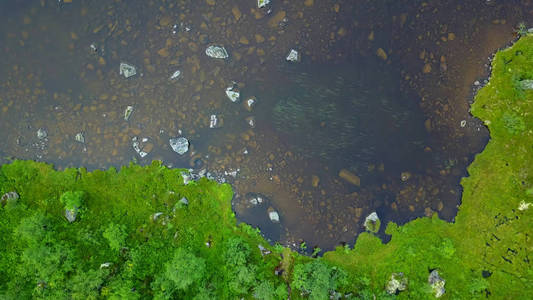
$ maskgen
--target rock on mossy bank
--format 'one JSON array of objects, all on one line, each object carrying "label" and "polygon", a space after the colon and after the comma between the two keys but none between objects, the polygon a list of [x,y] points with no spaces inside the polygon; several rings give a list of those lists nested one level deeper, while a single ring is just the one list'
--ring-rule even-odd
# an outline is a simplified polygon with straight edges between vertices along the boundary
[{"label": "rock on mossy bank", "polygon": [[276,299],[297,298],[326,299],[332,298],[373,299],[395,298],[424,299],[439,296],[443,299],[493,298],[498,299],[530,299],[533,294],[533,273],[529,257],[533,249],[532,235],[533,169],[533,89],[533,38],[524,36],[512,47],[497,54],[494,60],[491,81],[477,94],[472,113],[486,122],[492,138],[483,153],[478,155],[469,169],[470,177],[463,179],[464,195],[455,223],[444,222],[436,217],[418,219],[399,227],[390,222],[385,231],[393,237],[386,245],[369,232],[359,235],[354,249],[343,247],[315,259],[303,256],[280,246],[270,246],[250,225],[237,224],[231,209],[232,188],[203,179],[184,184],[180,170],[168,169],[155,162],[146,168],[134,165],[117,170],[87,172],[83,169],[54,170],[50,165],[27,161],[15,161],[0,168],[0,191],[2,196],[0,212],[0,299],[48,298],[53,299],[152,299]]}]

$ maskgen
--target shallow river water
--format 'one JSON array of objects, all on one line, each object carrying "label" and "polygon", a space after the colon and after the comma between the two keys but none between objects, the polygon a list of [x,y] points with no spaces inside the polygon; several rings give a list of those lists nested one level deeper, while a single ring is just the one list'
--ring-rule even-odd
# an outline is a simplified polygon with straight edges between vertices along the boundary
[{"label": "shallow river water", "polygon": [[[514,40],[519,23],[533,24],[533,1],[401,1],[397,0],[285,1],[274,0],[265,8],[257,8],[257,0],[123,1],[12,0],[0,2],[0,153],[3,164],[13,158],[47,161],[59,168],[82,166],[91,169],[125,165],[133,161],[144,165],[156,159],[171,167],[205,170],[234,186],[233,206],[239,220],[260,227],[267,238],[294,246],[305,240],[307,245],[330,249],[343,242],[352,243],[362,230],[365,217],[375,210],[383,222],[394,221],[400,223],[437,212],[440,218],[453,222],[461,196],[460,178],[467,176],[466,167],[489,140],[487,130],[467,112],[475,91],[487,81],[490,54]],[[190,141],[189,151],[182,155],[173,152],[168,139],[183,136]],[[209,58],[204,51],[210,45],[224,46],[230,56],[226,59]],[[136,67],[136,75],[126,78],[118,72],[122,62]],[[240,91],[240,101],[232,102],[225,94],[228,86]],[[296,63],[285,60],[291,49],[297,50],[301,58]],[[269,220],[270,211],[278,212],[280,224]],[[141,157],[133,148],[134,143],[148,155]],[[211,115],[216,115],[218,125],[210,129]],[[124,112],[129,105],[134,110],[126,121]],[[177,79],[169,79],[178,69],[181,73]],[[263,203],[251,203],[259,196]],[[386,239],[383,227],[378,235]]]}]

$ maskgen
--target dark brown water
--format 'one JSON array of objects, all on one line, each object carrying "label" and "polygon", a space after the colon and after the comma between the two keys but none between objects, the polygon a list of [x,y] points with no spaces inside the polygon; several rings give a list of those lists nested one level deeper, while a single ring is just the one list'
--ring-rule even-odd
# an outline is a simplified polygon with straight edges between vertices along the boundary
[{"label": "dark brown water", "polygon": [[[490,54],[511,41],[518,23],[533,24],[531,1],[300,1],[273,1],[270,12],[257,8],[256,1],[72,1],[2,1],[0,5],[0,153],[4,162],[10,157],[51,162],[59,168],[82,165],[90,169],[124,165],[133,160],[143,164],[158,158],[170,166],[203,169],[232,183],[235,189],[234,208],[240,220],[259,226],[268,238],[287,244],[305,242],[328,250],[341,242],[351,242],[361,230],[365,216],[376,210],[383,221],[404,222],[436,211],[442,219],[454,220],[461,193],[459,182],[471,160],[484,146],[489,136],[481,123],[467,114],[477,79],[483,84]],[[168,139],[182,134],[192,145],[183,157],[170,150]],[[224,45],[231,57],[225,61],[205,56],[207,45]],[[234,82],[240,88],[242,101],[233,104],[225,95],[225,89]],[[136,66],[138,74],[126,79],[118,73],[121,61]],[[284,59],[292,47],[302,54],[300,63],[289,63]],[[135,136],[149,154],[142,159],[131,147]],[[359,185],[341,178],[338,173],[344,169],[359,177]],[[249,203],[250,193],[263,195],[264,203],[256,206]],[[209,118],[215,113],[222,122],[221,128],[209,128]],[[271,223],[266,210],[277,210],[282,223]],[[126,106],[135,107],[129,121],[123,120]],[[257,103],[250,111],[244,101],[254,96]],[[47,138],[37,138],[38,128],[46,129]],[[177,70],[181,71],[180,79],[173,81],[168,78]],[[74,140],[77,133],[83,133],[84,144]],[[253,129],[245,120],[255,117]]]}]

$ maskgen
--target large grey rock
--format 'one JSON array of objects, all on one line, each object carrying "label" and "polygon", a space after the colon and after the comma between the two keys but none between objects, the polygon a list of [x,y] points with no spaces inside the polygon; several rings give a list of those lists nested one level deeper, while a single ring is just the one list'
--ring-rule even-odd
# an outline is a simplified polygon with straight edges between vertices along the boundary
[{"label": "large grey rock", "polygon": [[181,176],[182,176],[184,185],[186,185],[192,180],[192,176],[189,173],[183,172],[182,171]]},{"label": "large grey rock", "polygon": [[391,294],[392,295],[405,290],[407,287],[407,282],[408,284],[407,278],[405,278],[403,273],[401,272],[399,273],[392,273],[391,277],[388,283],[387,284],[386,289],[387,293]]},{"label": "large grey rock", "polygon": [[266,248],[260,244],[259,243],[258,247],[262,255],[262,256],[267,255],[271,253],[271,251]]},{"label": "large grey rock", "polygon": [[172,148],[172,150],[181,155],[182,155],[188,151],[189,146],[189,142],[186,138],[182,137],[178,137],[180,138],[171,138],[169,141],[170,145]]},{"label": "large grey rock", "polygon": [[364,225],[365,229],[371,232],[373,232],[375,233],[379,231],[380,225],[380,220],[376,212],[372,212],[372,213],[368,215],[365,219]]},{"label": "large grey rock", "polygon": [[3,195],[2,196],[0,202],[3,206],[4,205],[8,203],[16,203],[19,198],[19,194],[14,191],[10,192],[8,192]]},{"label": "large grey rock", "polygon": [[65,213],[64,214],[67,220],[71,223],[75,221],[77,216],[78,208],[73,208],[75,209],[65,209]]},{"label": "large grey rock", "polygon": [[226,50],[223,46],[218,46],[212,45],[212,46],[207,47],[205,51],[206,55],[212,58],[225,59],[229,57],[229,56]]},{"label": "large grey rock", "polygon": [[529,90],[533,89],[533,80],[522,80],[519,82],[520,88],[527,90]]},{"label": "large grey rock", "polygon": [[430,284],[433,291],[435,297],[438,298],[442,296],[445,292],[445,280],[441,277],[439,275],[437,270],[433,270],[428,277],[428,283]]}]

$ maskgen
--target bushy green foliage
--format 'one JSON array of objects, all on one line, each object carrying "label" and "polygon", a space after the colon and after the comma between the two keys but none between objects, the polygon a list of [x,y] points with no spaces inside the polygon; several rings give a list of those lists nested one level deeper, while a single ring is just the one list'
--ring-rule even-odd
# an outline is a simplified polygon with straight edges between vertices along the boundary
[{"label": "bushy green foliage", "polygon": [[315,259],[310,262],[301,264],[297,264],[294,268],[292,287],[298,289],[303,295],[309,295],[309,299],[327,299],[331,293],[336,291],[339,287],[347,284],[347,275],[343,270],[336,267],[332,267],[319,259]]},{"label": "bushy green foliage", "polygon": [[[163,299],[232,299],[252,295],[256,291],[265,297],[264,288],[255,288],[261,283],[274,287],[273,297],[277,299],[283,296],[283,280],[272,273],[281,260],[278,254],[261,255],[258,244],[269,247],[256,230],[245,224],[237,225],[230,204],[232,193],[230,187],[203,179],[184,186],[180,173],[184,170],[170,170],[157,163],[144,167],[133,165],[117,170],[87,172],[83,169],[67,169],[60,172],[45,164],[27,161],[15,161],[0,168],[1,191],[17,191],[21,197],[17,203],[3,206],[0,210],[0,298],[98,299],[102,298],[117,299],[158,298]],[[63,215],[65,209],[78,209],[83,208],[83,217],[70,224]],[[190,203],[174,210],[176,204],[184,196]]]},{"label": "bushy green foliage", "polygon": [[73,210],[82,206],[83,199],[84,193],[83,191],[68,191],[64,193],[63,193],[60,198],[60,202],[64,205],[66,209]]},{"label": "bushy green foliage", "polygon": [[125,245],[125,241],[127,234],[125,231],[125,226],[117,225],[113,223],[110,223],[103,233],[103,237],[107,240],[109,247],[115,251],[120,249]]},{"label": "bushy green foliage", "polygon": [[172,260],[166,263],[163,271],[158,274],[152,284],[156,298],[166,299],[174,297],[178,291],[184,292],[196,286],[196,287],[201,286],[206,274],[206,265],[205,260],[196,256],[183,248],[179,248],[175,250]]}]

